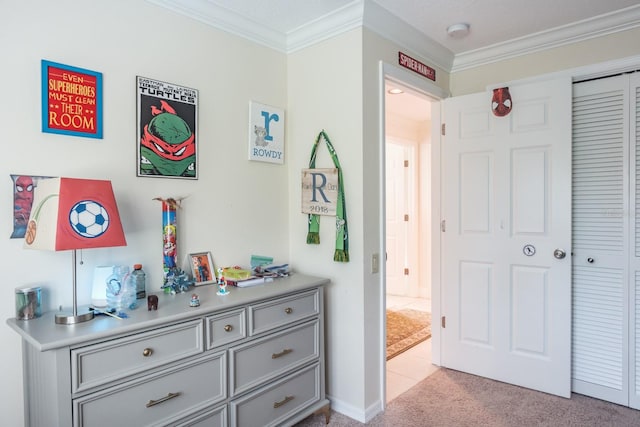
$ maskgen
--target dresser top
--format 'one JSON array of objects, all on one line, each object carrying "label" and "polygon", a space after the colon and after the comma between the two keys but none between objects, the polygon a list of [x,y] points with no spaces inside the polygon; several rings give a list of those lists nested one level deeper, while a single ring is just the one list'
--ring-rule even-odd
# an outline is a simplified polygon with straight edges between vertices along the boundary
[{"label": "dresser top", "polygon": [[[37,319],[27,320],[8,319],[7,324],[38,350],[45,351],[139,331],[212,314],[265,299],[277,298],[289,294],[329,284],[329,279],[299,274],[293,274],[288,277],[276,279],[272,282],[245,288],[227,287],[228,295],[217,295],[218,285],[210,285],[193,287],[187,292],[174,295],[158,293],[159,302],[157,311],[147,311],[146,299],[138,300],[139,305],[137,309],[127,311],[128,318],[118,319],[104,315],[97,315],[91,321],[70,325],[59,325],[54,322],[55,311],[47,312]],[[199,307],[190,307],[189,303],[193,293],[198,295],[200,303]],[[80,313],[86,312],[87,306],[77,308]]]}]

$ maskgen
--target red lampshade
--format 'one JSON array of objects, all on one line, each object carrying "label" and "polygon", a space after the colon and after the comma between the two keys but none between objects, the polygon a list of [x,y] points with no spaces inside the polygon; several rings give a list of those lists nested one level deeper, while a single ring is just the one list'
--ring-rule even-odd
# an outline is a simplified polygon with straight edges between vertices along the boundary
[{"label": "red lampshade", "polygon": [[55,323],[69,325],[85,322],[94,318],[94,311],[78,313],[77,298],[76,252],[79,249],[125,246],[126,242],[113,191],[111,181],[67,178],[52,178],[39,181],[34,193],[34,198],[30,216],[25,235],[25,248],[59,251],[64,250],[72,250],[72,272],[73,298],[71,314],[59,313],[55,315]]},{"label": "red lampshade", "polygon": [[112,186],[110,181],[69,178],[53,178],[39,181],[34,194],[34,199],[25,237],[25,248],[60,251],[65,250],[125,246],[126,242]]}]

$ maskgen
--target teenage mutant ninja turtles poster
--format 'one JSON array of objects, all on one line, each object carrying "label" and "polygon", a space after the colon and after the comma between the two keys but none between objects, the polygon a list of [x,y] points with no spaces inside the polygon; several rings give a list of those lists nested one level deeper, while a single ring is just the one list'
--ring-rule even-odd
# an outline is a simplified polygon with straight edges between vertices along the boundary
[{"label": "teenage mutant ninja turtles poster", "polygon": [[138,129],[137,176],[194,179],[198,178],[197,163],[197,122],[198,90],[152,79],[138,76],[136,81],[137,85],[137,117]]}]

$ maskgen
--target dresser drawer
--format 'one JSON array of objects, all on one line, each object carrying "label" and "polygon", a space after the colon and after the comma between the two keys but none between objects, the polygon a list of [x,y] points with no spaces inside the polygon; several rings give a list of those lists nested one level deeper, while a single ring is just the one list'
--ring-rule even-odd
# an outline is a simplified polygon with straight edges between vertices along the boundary
[{"label": "dresser drawer", "polygon": [[261,427],[281,425],[285,421],[302,409],[319,401],[321,397],[320,384],[320,364],[314,364],[245,396],[231,402],[230,406],[231,420],[231,425],[245,427]]},{"label": "dresser drawer", "polygon": [[181,421],[170,425],[177,427],[227,427],[227,406],[223,404],[223,406],[212,409],[205,412]]},{"label": "dresser drawer", "polygon": [[76,393],[154,368],[203,352],[203,322],[199,319],[135,335],[129,336],[89,346],[71,349],[72,377],[72,392]]},{"label": "dresser drawer", "polygon": [[294,368],[318,359],[320,350],[319,333],[319,319],[314,320],[254,341],[230,349],[230,377],[231,395],[237,395],[270,379],[281,375]]},{"label": "dresser drawer", "polygon": [[207,350],[217,347],[245,338],[247,334],[245,309],[243,309],[212,316],[205,319],[206,325],[206,335],[207,339],[206,346]]},{"label": "dresser drawer", "polygon": [[226,365],[225,352],[187,362],[168,371],[164,371],[79,398],[73,400],[73,418],[75,427],[88,426],[132,426],[165,425],[173,424],[195,412],[205,410],[226,398],[226,384],[225,379]]},{"label": "dresser drawer", "polygon": [[283,326],[311,316],[318,315],[320,310],[319,293],[319,288],[311,291],[282,298],[277,300],[255,305],[249,307],[250,328],[249,333],[251,336]]}]

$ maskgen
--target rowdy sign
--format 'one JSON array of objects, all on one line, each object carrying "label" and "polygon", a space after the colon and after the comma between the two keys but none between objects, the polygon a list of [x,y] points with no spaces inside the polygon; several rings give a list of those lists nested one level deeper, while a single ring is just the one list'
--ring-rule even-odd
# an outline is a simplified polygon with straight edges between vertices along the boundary
[{"label": "rowdy sign", "polygon": [[275,107],[251,101],[250,106],[249,135],[249,160],[281,164],[284,164],[284,110]]},{"label": "rowdy sign", "polygon": [[95,138],[102,138],[102,74],[79,68],[42,60],[42,131],[44,132]]},{"label": "rowdy sign", "polygon": [[331,216],[335,216],[337,207],[339,183],[338,174],[338,169],[317,169],[302,169],[302,213]]}]

